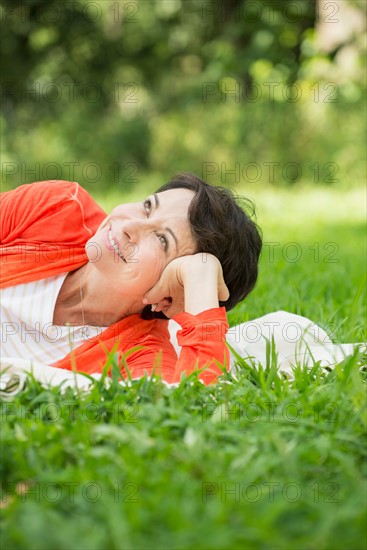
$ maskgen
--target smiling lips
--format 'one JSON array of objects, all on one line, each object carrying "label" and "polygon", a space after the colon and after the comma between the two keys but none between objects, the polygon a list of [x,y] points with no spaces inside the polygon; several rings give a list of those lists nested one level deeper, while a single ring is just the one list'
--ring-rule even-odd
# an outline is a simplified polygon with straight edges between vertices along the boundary
[{"label": "smiling lips", "polygon": [[123,261],[126,262],[126,261],[122,253],[121,252],[118,244],[113,237],[111,227],[110,228],[107,233],[108,241],[110,245],[110,248],[114,250]]}]

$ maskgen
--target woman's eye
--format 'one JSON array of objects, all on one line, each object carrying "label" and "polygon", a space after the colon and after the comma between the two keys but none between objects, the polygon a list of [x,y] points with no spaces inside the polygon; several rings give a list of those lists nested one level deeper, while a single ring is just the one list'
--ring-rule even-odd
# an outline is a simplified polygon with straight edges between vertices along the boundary
[{"label": "woman's eye", "polygon": [[158,235],[157,235],[160,241],[164,246],[165,251],[167,251],[168,247],[168,243],[167,239],[164,235],[160,234]]},{"label": "woman's eye", "polygon": [[152,203],[150,199],[146,199],[143,204],[144,208],[148,214],[149,212],[150,214]]}]

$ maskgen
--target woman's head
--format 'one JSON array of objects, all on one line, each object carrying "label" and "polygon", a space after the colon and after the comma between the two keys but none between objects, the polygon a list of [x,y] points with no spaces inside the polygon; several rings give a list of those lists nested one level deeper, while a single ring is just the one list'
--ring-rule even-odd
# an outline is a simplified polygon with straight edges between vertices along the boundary
[{"label": "woman's head", "polygon": [[[254,212],[254,208],[251,201],[233,195],[231,191],[225,188],[211,186],[192,174],[183,173],[175,176],[167,183],[158,189],[157,193],[169,190],[182,188],[190,190],[195,193],[188,210],[188,215],[192,233],[197,245],[197,252],[205,252],[210,253],[217,257],[222,265],[224,278],[230,293],[229,301],[219,304],[226,307],[227,311],[231,309],[248,295],[254,287],[257,279],[258,271],[258,262],[262,244],[259,228],[251,218]],[[246,213],[245,209],[250,209],[250,213]]]},{"label": "woman's head", "polygon": [[195,193],[186,188],[178,188],[157,194],[153,194],[136,203],[124,203],[116,206],[104,220],[94,235],[86,244],[86,250],[94,277],[114,295],[117,302],[123,303],[135,312],[141,311],[143,295],[156,284],[166,266],[177,257],[194,254],[197,248],[188,219],[188,209]]},{"label": "woman's head", "polygon": [[[90,261],[98,272],[98,278],[108,282],[109,289],[116,297],[132,303],[138,309],[144,294],[156,283],[167,264],[177,257],[199,252],[210,253],[217,257],[222,265],[224,278],[231,297],[223,305],[229,310],[245,297],[254,287],[257,277],[257,266],[262,242],[256,225],[243,210],[230,191],[219,187],[212,187],[192,174],[179,174],[157,190],[157,192],[139,203],[123,204],[115,207],[85,246]],[[162,313],[151,313],[149,305],[143,311],[143,318],[164,317]]]}]

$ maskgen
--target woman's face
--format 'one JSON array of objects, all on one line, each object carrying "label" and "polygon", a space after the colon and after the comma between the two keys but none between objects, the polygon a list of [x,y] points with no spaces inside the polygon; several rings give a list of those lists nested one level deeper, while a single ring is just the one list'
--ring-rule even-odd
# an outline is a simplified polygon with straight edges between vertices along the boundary
[{"label": "woman's face", "polygon": [[114,208],[110,214],[102,223],[94,235],[86,244],[86,251],[90,262],[107,281],[109,288],[116,292],[118,296],[127,295],[132,298],[143,297],[146,292],[155,285],[166,265],[177,257],[196,253],[196,244],[191,232],[187,216],[190,203],[194,195],[193,191],[185,189],[173,189],[149,196],[143,202],[123,204]]}]

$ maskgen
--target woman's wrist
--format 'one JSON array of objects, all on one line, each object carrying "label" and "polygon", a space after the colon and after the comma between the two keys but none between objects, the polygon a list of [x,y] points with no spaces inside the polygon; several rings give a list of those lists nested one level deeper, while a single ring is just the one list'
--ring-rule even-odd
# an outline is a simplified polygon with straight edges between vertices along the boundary
[{"label": "woman's wrist", "polygon": [[171,317],[180,312],[185,312],[195,315],[213,308],[218,308],[219,301],[226,301],[230,295],[223,278],[222,267],[218,259],[209,253],[198,253],[177,258],[168,264],[156,285],[146,293],[143,299],[143,304],[153,304],[154,311],[163,311],[167,317]]},{"label": "woman's wrist", "polygon": [[185,312],[195,315],[206,310],[219,307],[218,292],[218,265],[215,258],[209,256],[204,254],[198,254],[195,262],[182,271],[182,280],[184,288],[184,302]]}]

